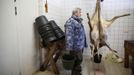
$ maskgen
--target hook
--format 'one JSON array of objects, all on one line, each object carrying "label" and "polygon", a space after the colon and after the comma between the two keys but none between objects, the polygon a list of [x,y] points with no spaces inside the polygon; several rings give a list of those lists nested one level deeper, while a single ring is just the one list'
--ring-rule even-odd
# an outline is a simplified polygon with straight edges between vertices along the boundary
[{"label": "hook", "polygon": [[17,7],[15,5],[15,16],[17,16]]},{"label": "hook", "polygon": [[16,2],[16,0],[13,1]]}]

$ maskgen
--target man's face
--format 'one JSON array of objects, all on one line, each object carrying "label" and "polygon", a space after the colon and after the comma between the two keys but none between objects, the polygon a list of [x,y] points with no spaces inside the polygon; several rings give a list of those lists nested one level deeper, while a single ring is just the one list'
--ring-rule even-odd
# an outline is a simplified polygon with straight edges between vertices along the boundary
[{"label": "man's face", "polygon": [[78,10],[76,14],[77,17],[81,17],[81,10]]}]

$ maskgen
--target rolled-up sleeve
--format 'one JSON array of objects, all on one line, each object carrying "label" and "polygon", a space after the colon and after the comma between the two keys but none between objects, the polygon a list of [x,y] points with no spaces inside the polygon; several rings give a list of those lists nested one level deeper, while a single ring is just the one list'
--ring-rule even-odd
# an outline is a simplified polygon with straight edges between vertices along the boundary
[{"label": "rolled-up sleeve", "polygon": [[74,31],[72,23],[66,23],[65,26],[65,32],[66,44],[66,50],[73,50],[73,45],[74,41],[73,43],[74,39],[73,41],[74,34]]}]

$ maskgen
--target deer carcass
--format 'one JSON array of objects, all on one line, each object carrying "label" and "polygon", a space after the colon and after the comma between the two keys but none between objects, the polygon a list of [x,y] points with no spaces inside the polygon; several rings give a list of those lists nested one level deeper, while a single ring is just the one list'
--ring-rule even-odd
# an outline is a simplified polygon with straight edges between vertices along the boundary
[{"label": "deer carcass", "polygon": [[104,46],[107,46],[109,49],[111,51],[115,53],[116,53],[116,50],[114,50],[107,44],[106,40],[107,38],[106,29],[111,26],[113,22],[117,19],[121,17],[128,16],[131,14],[125,14],[118,16],[113,17],[111,20],[106,20],[101,17],[101,9],[100,0],[97,0],[96,5],[95,11],[90,19],[88,12],[87,15],[87,17],[89,21],[88,22],[90,30],[90,34],[89,35],[91,43],[90,47],[92,51],[91,52],[92,55],[96,55],[94,54],[98,53],[98,49]]}]

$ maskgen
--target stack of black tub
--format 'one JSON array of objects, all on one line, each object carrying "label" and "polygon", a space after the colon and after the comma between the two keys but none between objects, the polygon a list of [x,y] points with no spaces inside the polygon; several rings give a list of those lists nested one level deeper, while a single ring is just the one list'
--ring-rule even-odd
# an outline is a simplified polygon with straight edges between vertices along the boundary
[{"label": "stack of black tub", "polygon": [[64,33],[61,29],[55,22],[54,20],[48,21],[46,17],[42,15],[42,16],[37,17],[36,19],[36,23],[38,31],[41,36],[43,40],[43,43],[46,45],[51,42],[57,41],[63,39],[65,37]]},{"label": "stack of black tub", "polygon": [[53,20],[49,21],[50,24],[51,25],[57,38],[57,40],[59,40],[65,37],[64,33],[60,28],[55,22],[56,21]]}]

